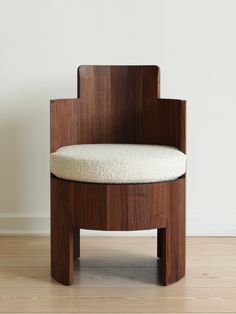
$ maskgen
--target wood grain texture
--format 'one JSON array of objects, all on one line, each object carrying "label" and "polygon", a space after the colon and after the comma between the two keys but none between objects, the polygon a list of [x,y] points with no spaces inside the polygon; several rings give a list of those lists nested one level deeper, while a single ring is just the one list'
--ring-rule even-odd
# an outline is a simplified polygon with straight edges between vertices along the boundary
[{"label": "wood grain texture", "polygon": [[75,144],[94,143],[122,143],[155,144],[175,146],[185,153],[185,102],[180,100],[162,99],[157,98],[159,95],[159,68],[155,66],[129,66],[122,67],[117,66],[113,67],[107,66],[83,66],[78,69],[79,93],[80,99],[63,99],[51,101],[51,152],[62,146]]},{"label": "wood grain texture", "polygon": [[78,97],[86,104],[81,113],[81,130],[86,130],[81,139],[86,142],[95,143],[140,143],[141,127],[142,107],[144,103],[153,101],[159,97],[158,91],[159,79],[158,81],[159,69],[157,66],[82,66],[78,68],[78,79],[79,83],[78,92]]},{"label": "wood grain texture", "polygon": [[[67,194],[67,200],[68,204],[73,204],[72,209],[72,214],[73,220],[72,224],[74,229],[88,229],[118,231],[123,231],[142,230],[158,228],[163,228],[167,226],[167,208],[171,211],[175,203],[178,202],[180,197],[183,197],[185,191],[181,188],[185,182],[185,178],[183,178],[169,182],[146,184],[94,184],[69,181],[53,177],[53,182],[56,182],[56,186],[58,193]],[[172,193],[173,188],[179,186],[179,190]],[[180,204],[183,208],[184,210],[184,204]]]},{"label": "wood grain texture", "polygon": [[142,115],[142,142],[146,144],[155,144],[171,146],[176,147],[183,152],[186,153],[186,101],[173,99],[157,99],[152,102],[145,103],[143,106]]},{"label": "wood grain texture", "polygon": [[51,178],[51,272],[52,276],[59,282],[65,285],[70,285],[73,281],[73,264],[74,252],[73,242],[74,238],[73,217],[74,205],[72,197],[71,199],[71,194],[73,190],[71,184],[65,181],[61,180],[60,181],[55,178]]},{"label": "wood grain texture", "polygon": [[[52,225],[52,274],[60,282],[67,284],[72,283],[73,259],[80,257],[79,246],[79,228],[102,230],[112,230],[116,231],[129,230],[159,229],[159,245],[158,254],[162,260],[162,282],[166,285],[178,280],[185,274],[185,240],[185,177],[169,182],[146,184],[92,184],[62,180],[51,175],[52,187],[51,191],[52,209],[51,213]],[[180,100],[160,99],[160,69],[156,66],[81,66],[78,70],[78,99],[51,100],[51,152],[62,146],[77,144],[112,143],[155,144],[173,146],[185,152],[186,137],[185,133],[186,115],[185,102]],[[62,259],[58,258],[63,255]]]},{"label": "wood grain texture", "polygon": [[50,103],[50,151],[52,152],[56,151],[59,147],[77,144],[79,144],[79,123],[80,117],[79,113],[80,109],[80,99],[59,99],[57,100],[51,100]]},{"label": "wood grain texture", "polygon": [[169,196],[165,207],[167,219],[165,228],[158,229],[158,232],[159,256],[161,259],[160,275],[163,285],[168,285],[181,279],[185,274],[185,206],[185,179],[180,179],[177,184],[175,183],[169,186]]},{"label": "wood grain texture", "polygon": [[[118,113],[114,113],[113,118],[114,121],[112,133],[102,130],[103,136],[99,137],[98,134],[102,131],[97,131],[101,128],[107,128],[111,117],[108,115],[104,115],[102,120],[98,108],[96,108],[95,112],[91,115],[87,113],[87,104],[79,99],[61,99],[51,101],[51,153],[60,147],[70,145],[92,143],[127,143],[164,145],[176,147],[185,153],[186,151],[186,102],[181,100],[165,99],[157,99],[143,105],[139,112],[139,116],[130,114],[130,120],[127,116],[120,125]],[[133,128],[133,119],[137,119],[136,132]],[[134,134],[130,137],[127,132]],[[130,128],[134,131],[129,131]]]}]

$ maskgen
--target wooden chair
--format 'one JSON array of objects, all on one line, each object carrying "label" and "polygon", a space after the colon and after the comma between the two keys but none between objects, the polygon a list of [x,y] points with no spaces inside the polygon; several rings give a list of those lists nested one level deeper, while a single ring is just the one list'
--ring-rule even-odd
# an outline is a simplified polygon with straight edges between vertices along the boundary
[{"label": "wooden chair", "polygon": [[[121,231],[153,229],[158,229],[158,247],[157,254],[160,259],[160,266],[161,284],[168,285],[177,281],[185,275],[185,173],[174,180],[161,182],[122,184],[81,182],[60,178],[51,173],[51,274],[59,282],[65,285],[70,285],[73,281],[73,259],[80,258],[80,229],[107,230]],[[160,99],[160,72],[158,66],[79,66],[78,71],[78,98],[51,100],[50,108],[51,112],[51,153],[64,146],[82,144],[110,143],[145,144],[172,146],[185,154],[185,101],[169,99]]]}]

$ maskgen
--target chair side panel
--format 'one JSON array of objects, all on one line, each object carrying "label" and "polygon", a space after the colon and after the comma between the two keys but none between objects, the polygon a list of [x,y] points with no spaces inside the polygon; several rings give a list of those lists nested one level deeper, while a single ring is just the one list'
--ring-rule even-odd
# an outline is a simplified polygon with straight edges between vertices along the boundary
[{"label": "chair side panel", "polygon": [[158,99],[154,101],[144,104],[143,108],[142,121],[142,142],[146,144],[155,144],[171,146],[176,147],[185,153],[186,151],[186,102],[181,100],[169,99]]},{"label": "chair side panel", "polygon": [[78,99],[61,99],[57,100],[51,100],[50,105],[50,151],[53,152],[60,147],[69,145],[78,144],[79,142],[79,114],[80,108]]}]

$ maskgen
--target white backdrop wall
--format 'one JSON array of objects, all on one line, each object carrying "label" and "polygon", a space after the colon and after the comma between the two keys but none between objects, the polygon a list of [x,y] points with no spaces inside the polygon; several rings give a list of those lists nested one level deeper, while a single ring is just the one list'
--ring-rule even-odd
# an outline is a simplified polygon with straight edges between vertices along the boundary
[{"label": "white backdrop wall", "polygon": [[[187,99],[188,105],[187,142],[188,162],[187,215],[187,231],[189,235],[236,235],[236,193],[234,177],[236,173],[236,99],[236,21],[235,16],[236,0],[177,0],[120,0],[0,0],[0,234],[29,233],[49,233],[49,99],[56,98],[76,97],[76,70],[78,65],[85,64],[158,64],[161,68],[161,93],[163,97]],[[155,230],[141,233],[141,235],[156,234]]]}]

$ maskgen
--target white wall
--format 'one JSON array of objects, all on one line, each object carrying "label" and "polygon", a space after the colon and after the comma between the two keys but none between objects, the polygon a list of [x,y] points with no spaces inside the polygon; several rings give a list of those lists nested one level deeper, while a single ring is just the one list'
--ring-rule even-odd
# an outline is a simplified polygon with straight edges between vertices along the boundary
[{"label": "white wall", "polygon": [[187,229],[189,235],[236,235],[236,193],[234,177],[236,173],[236,125],[235,121],[236,111],[235,95],[236,87],[236,0],[193,0],[123,0],[0,0],[0,233],[44,233],[49,231],[49,98],[76,97],[76,70],[78,65],[85,64],[158,64],[161,68],[161,91],[163,97],[188,99],[188,178],[187,201]]}]

